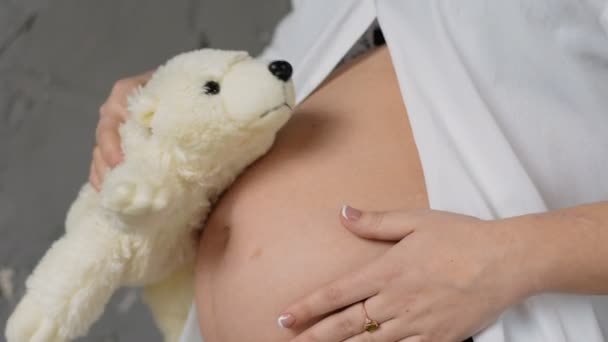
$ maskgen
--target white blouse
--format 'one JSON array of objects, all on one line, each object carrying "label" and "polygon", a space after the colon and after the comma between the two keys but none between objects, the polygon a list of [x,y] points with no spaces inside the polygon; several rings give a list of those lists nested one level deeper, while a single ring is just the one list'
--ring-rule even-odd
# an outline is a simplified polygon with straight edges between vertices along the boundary
[{"label": "white blouse", "polygon": [[[301,102],[322,82],[375,18],[380,24],[392,59],[421,160],[431,208],[467,214],[486,219],[494,219],[550,210],[585,203],[608,200],[608,0],[520,0],[498,1],[476,0],[455,1],[445,0],[293,0],[293,11],[278,25],[272,42],[260,57],[266,59],[286,59],[293,65],[297,102]],[[498,321],[474,337],[475,342],[602,342],[608,334],[608,296],[546,294],[533,297],[505,312]],[[181,342],[200,341],[196,317],[192,311]]]}]

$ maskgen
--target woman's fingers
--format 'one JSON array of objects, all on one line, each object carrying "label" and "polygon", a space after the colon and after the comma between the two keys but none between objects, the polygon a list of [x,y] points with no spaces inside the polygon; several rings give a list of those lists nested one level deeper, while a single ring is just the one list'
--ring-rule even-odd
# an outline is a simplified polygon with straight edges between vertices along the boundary
[{"label": "woman's fingers", "polygon": [[307,341],[328,342],[343,341],[362,332],[365,321],[365,316],[361,302],[348,307],[344,310],[334,314],[329,317],[322,320],[305,331],[289,342],[302,342]]},{"label": "woman's fingers", "polygon": [[382,212],[365,211],[354,208],[344,204],[341,211],[341,220],[343,225],[352,232],[362,237],[369,239],[396,241],[403,239],[414,231],[424,217],[431,212],[425,209],[417,210],[409,210]]},{"label": "woman's fingers", "polygon": [[[316,341],[321,342],[336,342],[340,341],[349,342],[365,342],[363,341],[393,342],[409,335],[408,327],[398,320],[394,319],[394,315],[378,307],[382,301],[378,299],[378,296],[374,296],[363,301],[352,305],[341,311],[336,312],[320,321],[300,334],[290,342]],[[366,316],[366,312],[370,319],[376,320],[380,324],[377,330],[371,332],[365,331]]]},{"label": "woman's fingers", "polygon": [[308,322],[312,319],[329,313],[365,299],[377,294],[381,277],[372,265],[368,265],[317,290],[289,306],[279,318],[278,321],[279,325],[285,328],[300,326]]},{"label": "woman's fingers", "polygon": [[120,136],[118,130],[120,125],[120,121],[109,116],[102,116],[98,124],[96,131],[96,138],[97,144],[94,148],[90,176],[90,182],[97,191],[99,191],[105,176],[105,174],[109,167],[114,167],[122,161],[122,153],[120,145]]},{"label": "woman's fingers", "polygon": [[98,183],[97,188],[101,188],[106,173],[109,168],[104,159],[101,152],[100,147],[96,146],[93,153],[93,168],[94,168]]},{"label": "woman's fingers", "polygon": [[364,331],[350,338],[343,341],[344,342],[395,342],[399,341],[416,342],[422,342],[419,340],[414,340],[402,339],[406,336],[408,336],[407,328],[407,324],[400,320],[396,319],[392,319],[381,323],[379,328],[375,331],[371,332]]},{"label": "woman's fingers", "polygon": [[127,120],[129,113],[127,107],[127,97],[135,88],[144,84],[148,81],[155,70],[151,70],[142,74],[120,80],[115,83],[107,100],[99,109],[100,118],[96,130],[96,146],[93,153],[93,160],[89,180],[98,192],[107,169],[114,167],[123,160],[123,154],[121,148],[121,141],[119,133],[119,125]]},{"label": "woman's fingers", "polygon": [[102,117],[98,124],[96,132],[96,140],[102,156],[106,164],[113,167],[122,161],[122,153],[120,145],[121,141],[119,133],[119,127],[122,121],[120,121],[113,117]]},{"label": "woman's fingers", "polygon": [[418,335],[416,336],[408,337],[404,339],[399,340],[398,342],[422,342],[426,341],[422,338],[423,337]]},{"label": "woman's fingers", "polygon": [[91,163],[90,170],[89,181],[96,191],[100,192],[101,184],[95,167],[95,163],[93,160]]}]

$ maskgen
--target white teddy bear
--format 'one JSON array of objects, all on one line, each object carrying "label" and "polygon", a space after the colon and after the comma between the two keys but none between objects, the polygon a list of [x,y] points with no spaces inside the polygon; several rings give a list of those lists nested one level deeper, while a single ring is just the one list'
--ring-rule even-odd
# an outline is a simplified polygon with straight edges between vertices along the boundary
[{"label": "white teddy bear", "polygon": [[294,103],[290,64],[281,60],[267,63],[252,59],[244,52],[204,49],[178,55],[159,68],[145,86],[136,90],[129,100],[130,117],[120,128],[125,161],[108,173],[100,193],[85,183],[66,218],[66,234],[53,244],[27,281],[27,292],[7,323],[6,337],[9,342],[53,342],[66,341],[85,335],[92,323],[98,319],[114,291],[122,286],[146,286],[146,296],[167,341],[177,341],[192,299],[192,267],[197,245],[193,233],[208,215],[211,205],[245,167],[267,152],[273,143],[277,132],[289,119]]}]

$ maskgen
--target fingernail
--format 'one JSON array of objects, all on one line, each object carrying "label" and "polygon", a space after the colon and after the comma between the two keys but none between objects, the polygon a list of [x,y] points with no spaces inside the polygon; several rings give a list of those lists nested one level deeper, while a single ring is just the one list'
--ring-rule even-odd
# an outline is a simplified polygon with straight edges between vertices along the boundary
[{"label": "fingernail", "polygon": [[344,218],[349,221],[356,221],[361,217],[362,213],[360,210],[354,208],[347,205],[343,205],[341,213]]},{"label": "fingernail", "polygon": [[295,318],[291,313],[287,313],[279,316],[277,322],[280,328],[288,328],[292,326],[295,322]]}]

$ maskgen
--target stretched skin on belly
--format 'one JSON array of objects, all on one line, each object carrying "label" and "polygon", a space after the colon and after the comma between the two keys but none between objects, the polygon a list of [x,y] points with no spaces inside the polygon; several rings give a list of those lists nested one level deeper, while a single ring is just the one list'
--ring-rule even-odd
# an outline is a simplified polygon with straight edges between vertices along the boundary
[{"label": "stretched skin on belly", "polygon": [[420,162],[387,48],[379,48],[341,67],[322,86],[297,108],[293,117],[281,131],[272,150],[247,170],[221,199],[209,219],[206,230],[201,237],[196,279],[196,298],[200,325],[206,342],[261,342],[286,341],[295,333],[277,328],[276,317],[287,304],[323,284],[357,268],[387,250],[391,243],[359,239],[341,226],[338,215],[343,202],[370,210],[429,207]]}]

